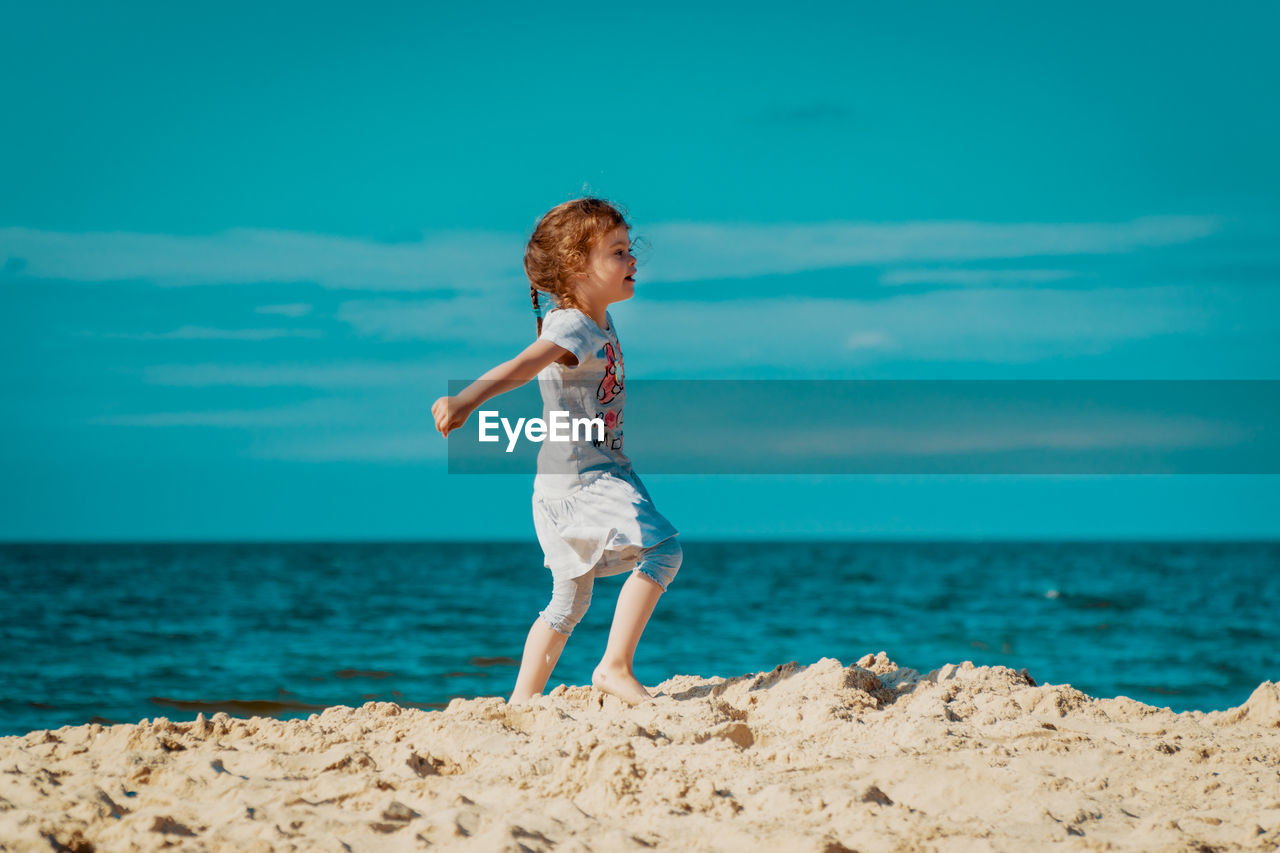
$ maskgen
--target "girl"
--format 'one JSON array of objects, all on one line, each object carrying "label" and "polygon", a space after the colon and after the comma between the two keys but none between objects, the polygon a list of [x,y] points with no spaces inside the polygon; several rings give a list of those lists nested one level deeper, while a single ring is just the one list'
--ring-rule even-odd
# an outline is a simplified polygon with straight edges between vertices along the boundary
[{"label": "girl", "polygon": [[[622,352],[608,306],[633,296],[636,258],[630,252],[629,225],[615,207],[597,198],[581,198],[555,206],[541,218],[527,244],[524,260],[539,338],[514,358],[490,370],[456,396],[438,398],[431,408],[437,427],[446,437],[486,400],[538,377],[546,421],[550,411],[567,411],[570,418],[600,418],[606,430],[591,430],[589,440],[541,443],[533,495],[533,523],[554,583],[550,602],[530,627],[510,704],[524,702],[541,693],[575,625],[588,608],[595,578],[631,571],[620,592],[604,656],[592,674],[592,685],[633,705],[653,698],[632,673],[635,649],[655,605],[680,567],[682,555],[675,528],[659,513],[622,449],[625,390]],[[543,322],[538,300],[539,291],[550,294],[555,305]]]}]

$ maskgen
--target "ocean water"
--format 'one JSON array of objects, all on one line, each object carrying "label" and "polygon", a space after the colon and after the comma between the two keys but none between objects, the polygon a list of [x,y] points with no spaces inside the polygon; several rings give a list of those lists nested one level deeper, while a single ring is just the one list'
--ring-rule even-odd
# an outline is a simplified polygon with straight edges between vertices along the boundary
[{"label": "ocean water", "polygon": [[[78,544],[0,545],[0,736],[87,722],[134,722],[144,717],[192,720],[198,711],[304,717],[329,705],[384,700],[425,708],[443,707],[452,697],[509,694],[528,627],[550,596],[550,578],[535,542],[524,543]],[[652,617],[637,654],[636,674],[649,685],[675,674],[730,676],[828,656],[847,662],[884,649],[897,663],[924,671],[961,660],[1025,668],[1040,682],[1067,683],[1098,697],[1122,695],[1176,710],[1218,710],[1242,703],[1261,680],[1280,680],[1280,543],[686,542],[684,566]],[[623,575],[598,581],[593,606],[574,633],[548,686],[586,683],[604,645]]]}]

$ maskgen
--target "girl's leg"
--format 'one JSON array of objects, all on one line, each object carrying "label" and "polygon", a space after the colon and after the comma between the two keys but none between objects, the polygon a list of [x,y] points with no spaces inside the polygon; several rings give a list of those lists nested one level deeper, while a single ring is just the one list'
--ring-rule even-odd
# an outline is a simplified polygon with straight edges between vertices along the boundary
[{"label": "girl's leg", "polygon": [[513,704],[526,701],[541,693],[554,669],[569,636],[589,607],[594,580],[593,572],[580,577],[555,583],[551,602],[535,621],[528,634],[516,683],[508,702]]},{"label": "girl's leg", "polygon": [[527,701],[540,694],[549,678],[568,639],[568,635],[558,632],[539,617],[534,621],[526,640],[521,664],[514,689],[509,699],[510,705]]},{"label": "girl's leg", "polygon": [[596,687],[631,704],[642,702],[653,698],[634,676],[633,664],[636,647],[658,600],[679,568],[682,560],[682,550],[677,540],[672,538],[648,550],[644,558],[624,584],[619,596],[605,654],[593,673],[592,682]]}]

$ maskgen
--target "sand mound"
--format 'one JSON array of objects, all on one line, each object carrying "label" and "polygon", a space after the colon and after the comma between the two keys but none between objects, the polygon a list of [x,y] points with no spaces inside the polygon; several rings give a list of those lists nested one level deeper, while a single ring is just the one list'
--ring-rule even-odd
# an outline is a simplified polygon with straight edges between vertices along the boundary
[{"label": "sand mound", "polygon": [[1272,850],[1280,840],[1280,687],[1265,682],[1243,706],[1226,712],[1176,714],[1126,699],[1093,699],[1066,685],[1037,684],[1025,671],[951,663],[926,674],[900,668],[881,653],[846,666],[831,658],[731,678],[678,676],[655,687],[656,702],[632,708],[587,687],[561,687],[525,706],[509,707],[500,697],[453,701],[444,711],[424,712],[386,703],[330,708],[306,720],[238,719],[221,714],[180,724],[161,718],[132,725],[70,727],[0,740],[0,850],[341,850],[411,850],[445,848],[566,851],[667,849],[824,851],[1037,849],[1065,841],[1070,848]]},{"label": "sand mound", "polygon": [[1242,706],[1222,712],[1215,712],[1205,715],[1206,720],[1223,725],[1233,725],[1243,723],[1249,723],[1268,728],[1280,728],[1280,685],[1268,681],[1261,684]]}]

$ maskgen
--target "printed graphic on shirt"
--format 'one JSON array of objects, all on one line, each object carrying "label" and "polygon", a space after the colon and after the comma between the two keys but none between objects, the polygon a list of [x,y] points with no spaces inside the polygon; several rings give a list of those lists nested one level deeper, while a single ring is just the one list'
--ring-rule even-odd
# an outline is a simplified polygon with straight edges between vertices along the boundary
[{"label": "printed graphic on shirt", "polygon": [[600,403],[607,404],[617,397],[623,389],[624,370],[620,348],[616,353],[612,344],[605,342],[606,364],[605,374],[598,388],[597,397]]},{"label": "printed graphic on shirt", "polygon": [[606,427],[603,441],[592,438],[592,444],[596,447],[605,446],[611,449],[621,451],[623,446],[623,436],[619,433],[623,422],[622,412],[613,410],[605,411],[597,410],[594,417],[603,419]]}]

